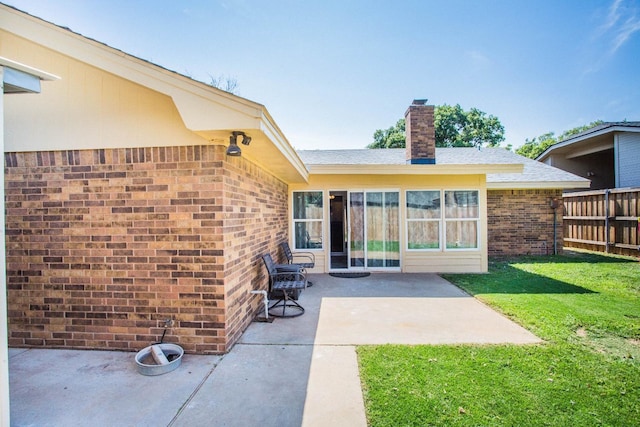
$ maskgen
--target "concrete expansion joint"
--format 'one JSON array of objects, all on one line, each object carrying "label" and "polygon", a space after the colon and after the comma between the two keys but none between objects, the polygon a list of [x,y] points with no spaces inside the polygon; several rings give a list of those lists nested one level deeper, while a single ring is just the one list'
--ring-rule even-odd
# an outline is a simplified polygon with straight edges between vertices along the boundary
[{"label": "concrete expansion joint", "polygon": [[241,343],[237,343],[236,346],[255,346],[272,347],[276,346],[289,347],[311,347],[316,346],[316,344],[310,343],[254,343],[249,343],[243,342]]},{"label": "concrete expansion joint", "polygon": [[168,423],[167,427],[173,426],[186,407],[187,407],[207,381],[214,371],[215,371],[226,355],[225,353],[220,359],[209,371],[203,378],[197,386],[189,396],[178,410],[172,420]]}]

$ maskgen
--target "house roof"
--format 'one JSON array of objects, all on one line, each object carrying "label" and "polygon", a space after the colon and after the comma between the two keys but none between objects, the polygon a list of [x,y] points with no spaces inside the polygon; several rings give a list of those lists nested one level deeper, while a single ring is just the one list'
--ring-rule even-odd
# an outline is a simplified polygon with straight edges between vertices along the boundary
[{"label": "house roof", "polygon": [[308,172],[293,148],[263,105],[218,89],[209,85],[134,56],[17,9],[0,3],[1,30],[11,33],[30,41],[135,83],[171,97],[186,127],[203,138],[216,144],[227,144],[232,131],[244,131],[252,137],[253,141],[250,147],[243,149],[243,156],[264,167],[286,182],[305,182],[308,178]]},{"label": "house roof", "polygon": [[484,148],[480,150],[473,148],[436,148],[436,165],[406,165],[406,149],[369,149],[347,150],[302,150],[297,152],[311,173],[383,173],[388,169],[391,173],[422,174],[444,174],[451,173],[464,174],[487,173],[487,186],[491,189],[524,188],[589,188],[589,180],[519,155],[503,148]]},{"label": "house roof", "polygon": [[564,153],[574,150],[579,146],[590,145],[590,147],[578,154],[587,154],[613,147],[613,139],[609,136],[616,132],[640,132],[640,121],[624,121],[620,122],[605,122],[570,137],[553,145],[548,148],[535,159],[539,161],[545,161],[553,152]]},{"label": "house roof", "polygon": [[271,171],[286,182],[306,182],[310,174],[408,174],[421,175],[486,174],[489,188],[563,188],[588,187],[589,181],[566,172],[535,162],[502,149],[440,148],[436,150],[437,165],[406,165],[404,149],[321,150],[295,151],[263,105],[220,90],[209,85],[134,56],[6,5],[0,3],[0,16],[3,22],[2,29],[36,43],[171,97],[188,129],[214,143],[225,144],[232,130],[247,131],[253,139],[251,146],[243,149],[243,156]]}]

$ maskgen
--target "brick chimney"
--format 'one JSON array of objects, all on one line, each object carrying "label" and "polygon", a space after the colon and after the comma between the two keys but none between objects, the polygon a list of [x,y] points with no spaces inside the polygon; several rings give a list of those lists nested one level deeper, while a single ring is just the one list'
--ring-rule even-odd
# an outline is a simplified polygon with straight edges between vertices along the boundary
[{"label": "brick chimney", "polygon": [[435,153],[434,105],[425,105],[428,99],[416,99],[409,107],[405,114],[406,128],[406,160],[407,164],[436,164]]}]

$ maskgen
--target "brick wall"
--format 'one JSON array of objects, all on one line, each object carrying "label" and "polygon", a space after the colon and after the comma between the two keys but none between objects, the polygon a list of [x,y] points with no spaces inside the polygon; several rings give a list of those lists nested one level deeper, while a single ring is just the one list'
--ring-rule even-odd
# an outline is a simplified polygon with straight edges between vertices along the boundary
[{"label": "brick wall", "polygon": [[137,350],[159,339],[165,319],[173,319],[173,327],[168,330],[164,341],[179,343],[187,352],[218,353],[228,351],[260,307],[259,297],[249,301],[248,289],[267,286],[257,255],[266,248],[273,249],[287,234],[287,190],[285,184],[241,158],[227,159],[224,147],[206,146],[148,148],[5,154],[8,313],[10,346],[28,346]]},{"label": "brick wall", "polygon": [[[492,256],[538,254],[553,254],[554,249],[553,240],[553,210],[550,206],[550,202],[554,197],[562,201],[562,190],[489,190],[487,194],[488,204],[488,254]],[[556,212],[556,238],[558,253],[561,253],[563,244],[562,235],[562,202]]]},{"label": "brick wall", "polygon": [[251,162],[233,162],[225,171],[224,177],[226,202],[224,207],[225,223],[224,227],[225,257],[226,301],[229,321],[227,328],[229,342],[234,343],[252,320],[257,311],[264,313],[263,295],[251,295],[250,291],[256,289],[267,289],[268,276],[261,257],[265,253],[271,253],[275,260],[282,256],[278,244],[288,239],[288,201],[287,186],[264,172]]}]

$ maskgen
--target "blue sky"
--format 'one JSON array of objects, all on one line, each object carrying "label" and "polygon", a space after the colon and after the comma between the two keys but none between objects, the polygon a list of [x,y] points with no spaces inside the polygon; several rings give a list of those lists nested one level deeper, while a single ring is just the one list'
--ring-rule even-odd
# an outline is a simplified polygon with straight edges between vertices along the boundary
[{"label": "blue sky", "polygon": [[222,75],[237,79],[239,95],[265,105],[293,146],[299,149],[362,148],[372,141],[374,130],[394,125],[414,98],[428,98],[430,104],[459,104],[466,109],[474,107],[498,117],[505,127],[506,142],[518,147],[528,139],[550,131],[558,133],[600,119],[607,121],[640,120],[640,0],[496,1],[446,0],[438,1],[388,1],[200,0],[196,1],[140,0],[4,0],[8,4],[126,52],[203,81]]}]

